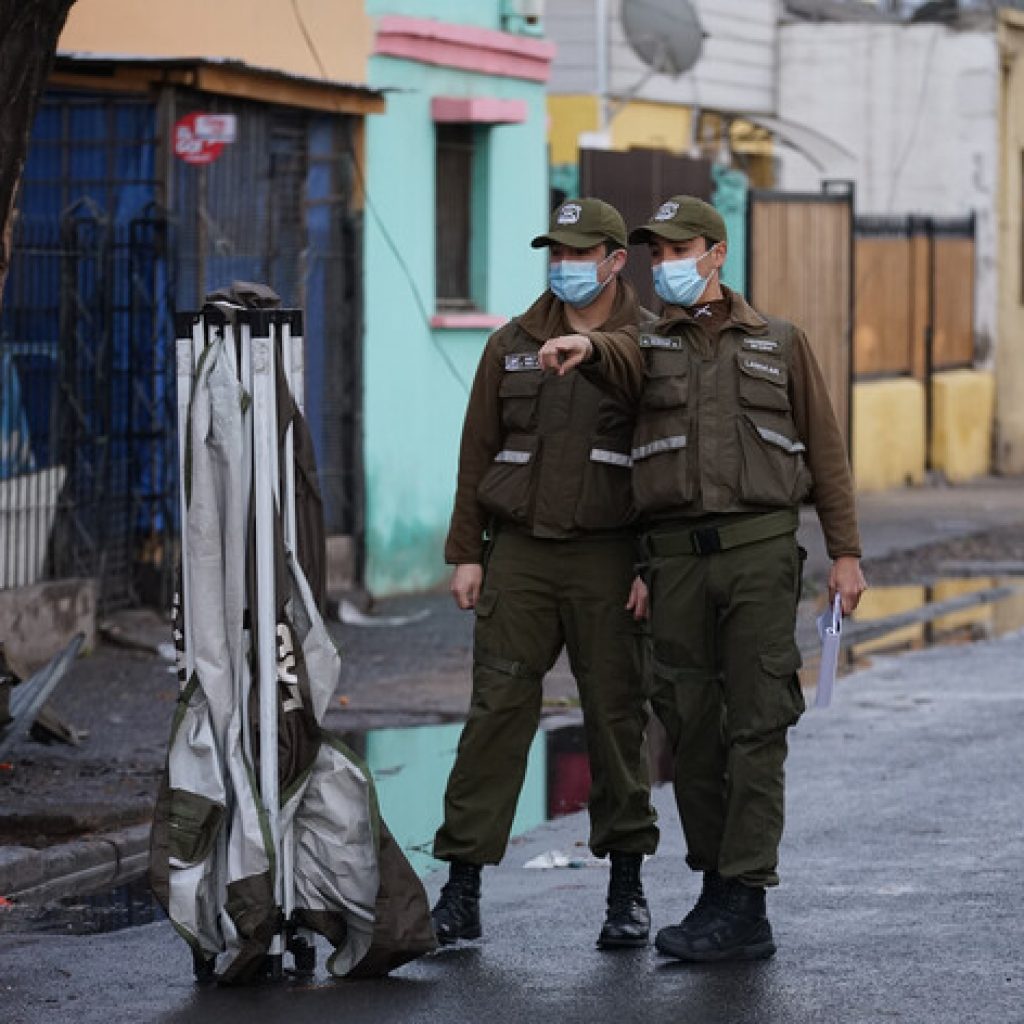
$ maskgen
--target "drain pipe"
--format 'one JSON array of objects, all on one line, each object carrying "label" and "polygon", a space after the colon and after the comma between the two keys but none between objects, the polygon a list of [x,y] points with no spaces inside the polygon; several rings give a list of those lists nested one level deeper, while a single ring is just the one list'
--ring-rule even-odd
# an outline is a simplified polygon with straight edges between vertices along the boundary
[{"label": "drain pipe", "polygon": [[608,0],[595,0],[596,89],[599,101],[599,132],[606,133],[610,124],[609,109],[609,69],[608,65],[609,47],[609,11]]}]

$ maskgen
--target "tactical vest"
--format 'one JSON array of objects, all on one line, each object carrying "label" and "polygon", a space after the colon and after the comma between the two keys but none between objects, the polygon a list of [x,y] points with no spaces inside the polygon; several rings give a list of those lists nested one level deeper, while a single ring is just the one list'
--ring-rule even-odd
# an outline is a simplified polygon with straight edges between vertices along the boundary
[{"label": "tactical vest", "polygon": [[666,334],[641,333],[640,342],[646,371],[632,447],[634,498],[641,516],[691,515],[796,506],[810,491],[811,478],[803,457],[805,447],[796,430],[787,389],[793,340],[791,327],[772,320],[762,333],[736,326],[725,329],[711,345],[699,329],[682,323]]},{"label": "tactical vest", "polygon": [[504,356],[504,371],[499,390],[503,436],[502,446],[478,486],[478,501],[499,519],[528,528],[537,537],[566,537],[582,531],[617,529],[631,521],[633,513],[630,483],[630,448],[634,417],[632,408],[599,389],[578,372],[561,377],[540,370],[537,353],[540,346],[534,338],[521,329],[513,336]]}]

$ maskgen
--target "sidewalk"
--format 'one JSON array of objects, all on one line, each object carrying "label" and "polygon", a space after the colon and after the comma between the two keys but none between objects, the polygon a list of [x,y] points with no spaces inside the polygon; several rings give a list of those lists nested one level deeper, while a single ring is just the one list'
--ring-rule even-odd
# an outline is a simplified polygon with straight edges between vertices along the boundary
[{"label": "sidewalk", "polygon": [[[782,857],[783,884],[768,900],[780,952],[772,961],[693,968],[663,960],[651,949],[601,954],[592,947],[602,914],[606,873],[600,868],[525,872],[526,860],[549,849],[581,852],[587,825],[581,814],[545,825],[511,847],[502,867],[485,872],[484,939],[408,965],[388,981],[314,985],[238,992],[194,989],[186,947],[166,923],[90,938],[0,935],[0,968],[5,1022],[35,1024],[73,1017],[82,1024],[150,1021],[229,1024],[251,1020],[301,1022],[346,1020],[350,1024],[402,1022],[556,1021],[567,1024],[641,1020],[773,1024],[862,1024],[886,1020],[939,1024],[1008,1024],[1024,1018],[1024,902],[1019,881],[1024,848],[1020,803],[1020,738],[1024,730],[1024,633],[997,641],[881,659],[871,669],[841,680],[833,708],[807,714],[792,734],[788,826]],[[696,895],[696,879],[683,866],[680,833],[669,790],[656,793],[663,827],[663,845],[644,870],[656,927],[677,921]],[[433,896],[441,878],[428,881]]]}]

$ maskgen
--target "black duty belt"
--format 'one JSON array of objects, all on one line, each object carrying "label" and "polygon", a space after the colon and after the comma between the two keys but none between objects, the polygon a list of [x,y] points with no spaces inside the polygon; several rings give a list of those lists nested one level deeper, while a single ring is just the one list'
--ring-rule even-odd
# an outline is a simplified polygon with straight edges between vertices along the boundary
[{"label": "black duty belt", "polygon": [[644,545],[649,555],[656,557],[687,556],[706,556],[794,532],[799,524],[799,514],[794,508],[775,512],[762,514],[728,524],[691,529],[677,528],[646,533],[644,537]]}]

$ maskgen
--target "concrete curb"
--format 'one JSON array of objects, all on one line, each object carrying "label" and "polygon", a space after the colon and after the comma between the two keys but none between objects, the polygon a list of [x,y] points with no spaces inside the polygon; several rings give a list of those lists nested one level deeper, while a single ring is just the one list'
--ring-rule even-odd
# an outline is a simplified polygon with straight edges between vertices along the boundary
[{"label": "concrete curb", "polygon": [[150,825],[146,824],[40,849],[16,846],[0,848],[0,896],[20,898],[40,894],[46,889],[71,884],[101,884],[105,881],[115,881],[125,868],[141,863],[148,854]]}]

